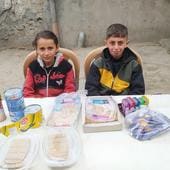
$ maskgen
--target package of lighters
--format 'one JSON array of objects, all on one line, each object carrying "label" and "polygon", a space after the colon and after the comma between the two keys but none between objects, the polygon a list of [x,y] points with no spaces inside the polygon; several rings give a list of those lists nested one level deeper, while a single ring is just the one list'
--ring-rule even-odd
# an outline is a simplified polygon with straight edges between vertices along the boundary
[{"label": "package of lighters", "polygon": [[139,109],[144,106],[148,106],[149,102],[149,100],[147,96],[143,96],[139,97],[127,97],[123,99],[122,98],[121,106],[118,107],[121,108],[121,111],[124,116],[126,116],[126,115],[135,111]]}]

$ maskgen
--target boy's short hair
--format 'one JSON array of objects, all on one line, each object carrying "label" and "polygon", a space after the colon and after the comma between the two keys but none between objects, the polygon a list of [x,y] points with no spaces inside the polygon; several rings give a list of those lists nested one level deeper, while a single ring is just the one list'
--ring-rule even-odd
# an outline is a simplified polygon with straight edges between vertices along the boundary
[{"label": "boy's short hair", "polygon": [[37,48],[37,43],[40,38],[48,39],[52,39],[56,45],[57,47],[58,45],[58,38],[52,31],[46,30],[44,30],[36,34],[35,38],[32,43],[32,44],[34,48]]},{"label": "boy's short hair", "polygon": [[127,27],[121,24],[115,23],[117,24],[113,24],[108,27],[106,33],[106,39],[110,38],[111,36],[116,37],[127,37],[128,35],[128,31]]}]

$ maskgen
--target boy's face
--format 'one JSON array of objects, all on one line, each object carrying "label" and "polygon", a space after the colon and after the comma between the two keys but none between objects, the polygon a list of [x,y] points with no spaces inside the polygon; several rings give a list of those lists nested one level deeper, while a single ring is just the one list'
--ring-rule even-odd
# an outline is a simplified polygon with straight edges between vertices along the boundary
[{"label": "boy's face", "polygon": [[114,37],[112,36],[106,39],[106,45],[108,48],[110,53],[114,59],[120,59],[122,56],[124,50],[127,46],[128,41],[127,37]]},{"label": "boy's face", "polygon": [[55,44],[53,39],[48,39],[40,38],[37,42],[37,44],[36,51],[37,53],[41,58],[44,62],[47,68],[48,67],[52,65],[53,65],[54,61],[54,59],[55,55],[58,50],[58,46],[55,45],[57,44]]}]

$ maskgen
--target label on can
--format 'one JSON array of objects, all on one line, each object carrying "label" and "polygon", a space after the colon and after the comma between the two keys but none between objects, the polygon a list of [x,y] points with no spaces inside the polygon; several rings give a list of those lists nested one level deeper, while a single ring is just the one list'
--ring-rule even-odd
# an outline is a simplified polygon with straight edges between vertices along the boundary
[{"label": "label on can", "polygon": [[5,100],[7,104],[8,109],[11,120],[11,121],[15,122],[21,119],[24,115],[24,99],[22,93],[22,89],[18,88],[12,88],[10,89],[9,89],[4,92]]},{"label": "label on can", "polygon": [[33,105],[30,105],[26,107],[25,106],[24,112],[25,116],[20,120],[20,130],[22,131],[26,131],[31,128],[36,128],[40,126],[42,122],[42,110],[40,105],[36,104],[31,104]]}]

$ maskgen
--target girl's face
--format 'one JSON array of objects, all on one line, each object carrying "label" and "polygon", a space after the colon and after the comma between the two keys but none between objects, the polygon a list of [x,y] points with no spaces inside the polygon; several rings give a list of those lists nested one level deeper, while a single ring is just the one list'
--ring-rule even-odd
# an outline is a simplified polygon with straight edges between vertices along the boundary
[{"label": "girl's face", "polygon": [[56,53],[57,52],[59,47],[55,44],[53,39],[49,39],[41,38],[39,40],[38,38],[36,51],[38,55],[39,56],[40,56],[44,63],[46,67],[48,67],[52,66],[54,62],[54,58]]},{"label": "girl's face", "polygon": [[121,58],[124,50],[127,46],[128,41],[127,38],[128,37],[114,37],[113,36],[109,37],[106,41],[106,45],[108,48],[110,53],[115,60],[116,58],[116,60]]}]

